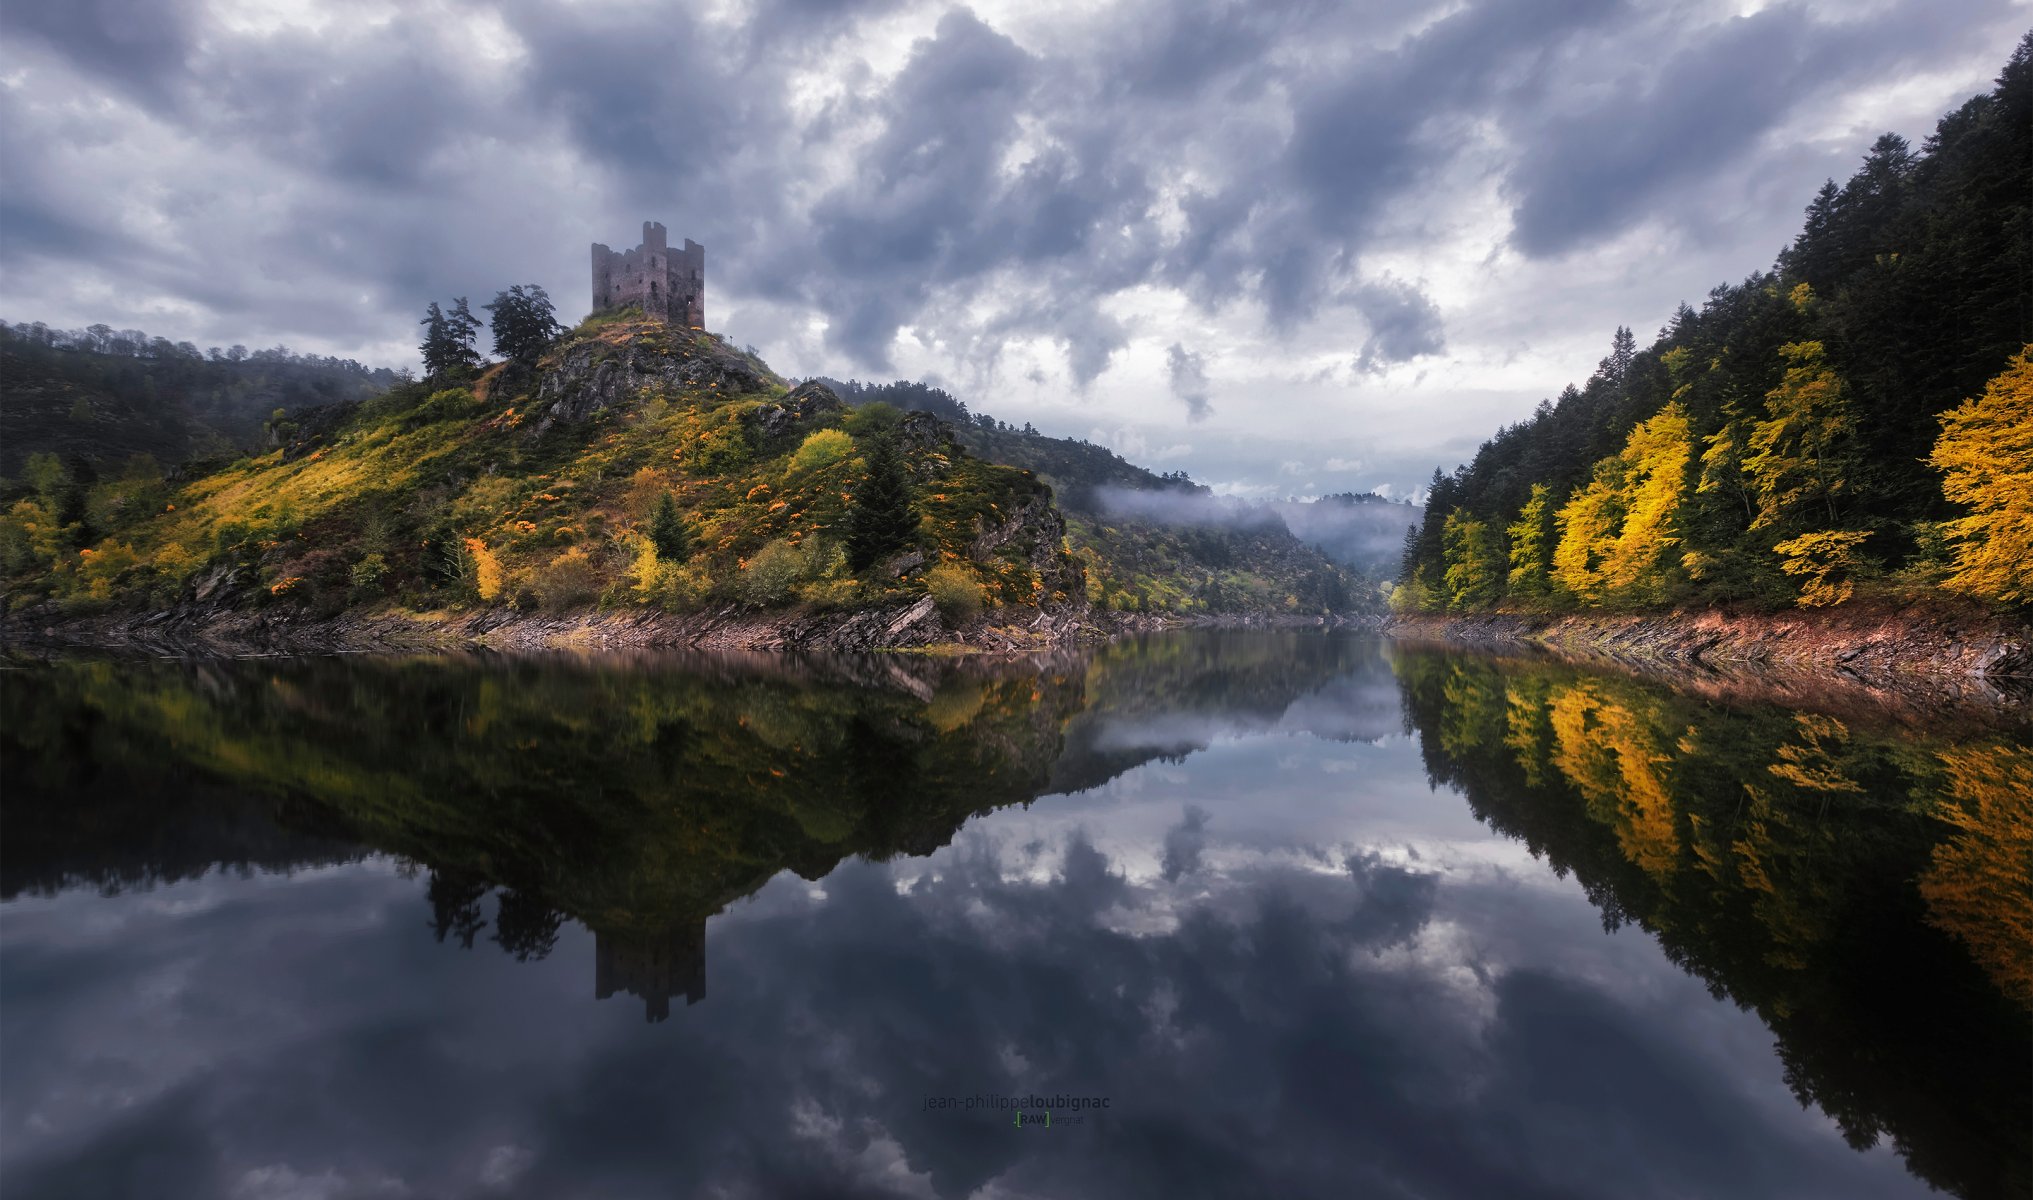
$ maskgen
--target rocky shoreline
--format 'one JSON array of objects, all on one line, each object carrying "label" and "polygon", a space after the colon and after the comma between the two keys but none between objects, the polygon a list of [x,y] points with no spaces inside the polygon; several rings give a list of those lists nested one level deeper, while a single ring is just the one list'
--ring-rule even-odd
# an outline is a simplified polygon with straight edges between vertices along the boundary
[{"label": "rocky shoreline", "polygon": [[1031,653],[1186,626],[1271,627],[1346,624],[1347,620],[1257,615],[1187,618],[1066,606],[1055,610],[996,609],[966,623],[949,624],[927,596],[911,604],[859,610],[762,610],[729,605],[687,613],[610,609],[546,613],[497,608],[454,612],[350,611],[321,618],[285,609],[242,611],[176,609],[147,613],[47,616],[15,614],[0,624],[0,645],[51,650],[76,649],[123,651],[179,656],[422,651],[479,648],[516,652],[671,647],[726,651],[853,651],[892,650],[1000,654]]},{"label": "rocky shoreline", "polygon": [[2033,629],[1993,612],[1953,602],[1867,605],[1813,612],[1743,613],[1698,610],[1645,614],[1548,614],[1498,613],[1456,617],[1399,617],[1390,622],[1389,635],[1403,641],[1543,653],[1584,664],[1607,665],[1722,699],[1741,693],[1815,709],[1847,699],[1900,706],[1971,705],[2033,712]]}]

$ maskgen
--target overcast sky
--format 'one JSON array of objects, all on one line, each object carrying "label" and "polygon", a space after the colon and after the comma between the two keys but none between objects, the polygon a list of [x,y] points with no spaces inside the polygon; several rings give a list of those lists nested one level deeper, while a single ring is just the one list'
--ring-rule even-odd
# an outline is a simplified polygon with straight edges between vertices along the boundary
[{"label": "overcast sky", "polygon": [[791,375],[928,379],[1002,418],[1109,444],[1135,460],[1249,495],[1410,489],[1593,367],[1620,322],[1648,341],[1679,304],[1770,264],[1823,178],[1845,178],[1881,130],[1922,141],[1942,112],[1991,85],[2033,12],[2007,0],[1631,3],[1616,0],[984,2],[721,0],[699,3],[234,0],[8,0],[0,20],[0,318],[73,326],[99,322],[207,344],[277,344],[391,365],[415,364],[416,319],[427,301],[540,282],[572,321],[589,307],[588,244],[636,245],[645,218],[707,245],[707,322]]}]

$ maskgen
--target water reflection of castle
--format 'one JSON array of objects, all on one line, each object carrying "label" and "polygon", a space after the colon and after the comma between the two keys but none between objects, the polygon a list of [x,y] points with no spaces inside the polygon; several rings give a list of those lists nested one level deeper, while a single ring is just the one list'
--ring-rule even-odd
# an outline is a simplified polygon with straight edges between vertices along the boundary
[{"label": "water reflection of castle", "polygon": [[705,922],[703,918],[659,932],[595,931],[595,997],[604,1000],[621,991],[643,999],[648,1022],[661,1022],[669,1016],[671,998],[683,994],[688,1005],[698,1003],[705,995]]}]

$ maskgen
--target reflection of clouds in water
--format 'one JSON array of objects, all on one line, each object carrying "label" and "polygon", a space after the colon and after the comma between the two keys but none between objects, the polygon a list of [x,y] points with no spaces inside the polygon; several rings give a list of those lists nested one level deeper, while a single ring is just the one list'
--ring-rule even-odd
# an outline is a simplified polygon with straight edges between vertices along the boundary
[{"label": "reflection of clouds in water", "polygon": [[[99,1172],[165,1154],[160,1196],[227,1194],[242,1180],[344,1185],[342,1196],[394,1179],[414,1193],[668,1195],[676,1162],[706,1191],[747,1194],[1179,1196],[1236,1194],[1643,1195],[1673,1180],[1701,1193],[1782,1194],[1825,1173],[1853,1195],[1870,1194],[1855,1157],[1831,1140],[1803,1141],[1813,1122],[1740,1118],[1737,1075],[1776,1072],[1771,1060],[1708,1062],[1674,1048],[1674,1027],[1717,1007],[1640,937],[1603,938],[1580,897],[1437,872],[1427,850],[1386,844],[1330,854],[1289,846],[1281,859],[1226,845],[1221,810],[1196,819],[1174,803],[1160,832],[1192,830],[1194,866],[1132,874],[1100,848],[1110,829],[1049,835],[992,817],[928,859],[842,865],[819,890],[786,874],[710,927],[710,999],[658,1026],[585,995],[591,939],[569,928],[552,958],[532,965],[432,944],[417,884],[360,866],[279,895],[226,880],[202,932],[159,921],[137,931],[195,967],[154,1030],[136,1037],[123,972],[75,973],[62,998],[68,1012],[102,1027],[101,1057],[123,1063],[134,1103],[77,1114],[61,1137],[30,1136],[9,1177],[23,1195],[118,1194]],[[1015,1140],[997,1119],[921,1111],[924,1095],[1066,1090],[1115,1098],[1108,1120],[1048,1144]],[[1491,914],[1523,907],[1538,915],[1527,934],[1655,979],[1637,1004],[1530,965],[1562,959],[1557,946],[1494,937]],[[334,907],[380,914],[322,939],[291,943],[294,918]],[[10,1090],[70,1065],[29,1045],[9,1046]],[[1615,1081],[1609,1090],[1545,1076],[1569,1057]],[[153,1052],[163,1034],[195,1053],[171,1062]],[[1708,1152],[1689,1151],[1681,1119],[1693,1119]],[[61,937],[29,937],[19,944],[56,954]]]}]

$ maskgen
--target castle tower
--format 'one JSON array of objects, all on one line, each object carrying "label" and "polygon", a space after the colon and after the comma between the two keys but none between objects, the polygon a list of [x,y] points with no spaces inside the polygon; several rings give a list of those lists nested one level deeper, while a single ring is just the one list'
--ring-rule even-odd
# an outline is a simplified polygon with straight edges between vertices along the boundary
[{"label": "castle tower", "polygon": [[687,327],[704,328],[704,267],[703,246],[687,238],[675,254],[668,246],[666,228],[658,222],[644,222],[641,244],[637,248],[617,253],[602,243],[591,247],[592,304],[594,312],[630,305],[639,305],[646,316]]}]

